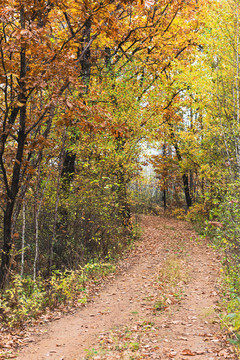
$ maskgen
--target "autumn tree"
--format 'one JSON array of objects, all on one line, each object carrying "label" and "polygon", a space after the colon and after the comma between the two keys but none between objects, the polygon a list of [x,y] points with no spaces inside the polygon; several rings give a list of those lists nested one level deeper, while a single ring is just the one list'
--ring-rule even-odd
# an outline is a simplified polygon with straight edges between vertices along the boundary
[{"label": "autumn tree", "polygon": [[[143,6],[136,10],[132,5],[122,10],[122,31],[114,38],[105,40],[105,47],[106,57],[104,63],[98,62],[96,65],[98,69],[102,69],[100,78],[108,77],[110,73],[110,82],[113,89],[108,89],[108,98],[104,100],[105,108],[107,102],[111,109],[114,125],[115,121],[115,114],[124,107],[120,104],[124,101],[118,99],[117,92],[122,97],[122,91],[118,92],[120,81],[129,84],[129,79],[135,81],[135,100],[133,97],[130,105],[134,110],[134,105],[138,104],[138,112],[131,118],[125,116],[116,125],[115,137],[117,150],[122,152],[126,142],[129,142],[129,137],[136,142],[136,134],[138,131],[138,139],[144,137],[144,130],[148,128],[148,123],[152,124],[152,118],[156,118],[156,105],[151,100],[151,91],[157,82],[166,82],[173,62],[185,63],[190,55],[193,47],[196,45],[197,32],[201,22],[196,15],[200,10],[200,5],[194,3],[179,1],[173,2],[165,2],[157,1],[149,5]],[[118,180],[120,185],[119,192],[122,204],[121,208],[125,208],[125,217],[129,219],[129,212],[126,197],[126,183],[124,180],[124,170],[119,166]],[[164,102],[162,94],[158,94],[159,99],[158,102]],[[127,103],[128,94],[123,93]],[[130,74],[125,78],[125,73]],[[145,112],[142,110],[145,106]],[[105,76],[103,72],[107,72]]]},{"label": "autumn tree", "polygon": [[[0,135],[1,207],[3,211],[3,245],[0,275],[1,286],[5,285],[9,271],[12,247],[15,234],[14,227],[23,200],[36,176],[38,168],[40,187],[42,182],[41,175],[49,171],[41,171],[41,166],[52,166],[54,161],[59,164],[60,154],[48,162],[41,162],[50,148],[59,147],[57,138],[63,139],[62,131],[66,131],[65,159],[60,168],[63,179],[68,172],[73,173],[77,154],[70,140],[75,135],[75,142],[80,141],[83,133],[98,134],[103,142],[114,145],[117,164],[115,168],[118,187],[118,199],[123,217],[129,218],[126,199],[126,185],[128,176],[126,172],[127,155],[132,147],[136,149],[138,139],[144,137],[156,110],[150,95],[157,81],[162,82],[168,77],[173,62],[182,61],[190,54],[195,42],[199,25],[198,14],[201,10],[202,3],[182,0],[139,3],[131,1],[121,1],[114,3],[110,1],[99,2],[53,1],[24,2],[20,1],[3,1],[1,9],[1,83],[2,115]],[[105,94],[104,87],[107,81],[111,86]],[[76,180],[71,175],[70,184]],[[58,137],[56,129],[60,130]]]},{"label": "autumn tree", "polygon": [[[69,103],[66,94],[71,88],[78,89],[83,85],[77,65],[85,55],[89,44],[78,47],[82,42],[82,31],[90,17],[94,26],[94,36],[88,40],[90,44],[101,32],[111,28],[108,22],[110,14],[105,12],[105,8],[109,5],[111,10],[117,6],[107,2],[99,4],[93,2],[86,13],[86,4],[79,4],[73,1],[71,3],[40,1],[34,4],[30,1],[3,1],[1,5],[1,93],[2,100],[1,141],[0,161],[2,188],[1,198],[4,215],[2,260],[0,274],[0,281],[3,286],[6,281],[10,260],[13,238],[13,215],[20,188],[26,193],[29,180],[41,158],[42,149],[49,144],[47,139],[51,129],[57,105],[63,110],[58,111],[58,118],[57,127],[76,118],[84,105],[79,97],[74,99],[74,107]],[[86,118],[82,117],[77,121],[86,122]]]}]

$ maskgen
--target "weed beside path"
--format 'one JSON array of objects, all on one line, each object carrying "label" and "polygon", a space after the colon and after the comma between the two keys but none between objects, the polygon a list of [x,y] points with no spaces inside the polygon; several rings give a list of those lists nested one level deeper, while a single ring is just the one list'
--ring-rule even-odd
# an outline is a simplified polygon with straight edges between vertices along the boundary
[{"label": "weed beside path", "polygon": [[232,349],[226,340],[220,329],[220,321],[218,315],[218,302],[217,285],[220,269],[220,264],[217,254],[202,241],[198,240],[196,235],[188,223],[146,215],[142,220],[144,231],[143,237],[136,247],[122,263],[121,270],[92,300],[85,308],[41,328],[41,337],[33,338],[33,342],[20,351],[18,359],[23,360],[36,360],[51,359],[55,360],[112,359],[136,360],[141,359],[168,359],[185,360],[192,357],[199,360],[236,359]]}]

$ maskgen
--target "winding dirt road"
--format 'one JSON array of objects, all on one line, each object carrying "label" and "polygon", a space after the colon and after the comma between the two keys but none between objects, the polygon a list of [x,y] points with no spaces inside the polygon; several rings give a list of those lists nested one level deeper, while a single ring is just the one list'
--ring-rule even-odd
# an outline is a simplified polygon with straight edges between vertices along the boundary
[{"label": "winding dirt road", "polygon": [[[22,360],[50,360],[117,359],[168,359],[185,360],[191,358],[198,360],[237,359],[221,332],[217,313],[218,303],[217,285],[220,271],[220,264],[217,254],[203,242],[199,241],[188,223],[152,216],[142,217],[144,233],[141,240],[131,252],[121,265],[121,270],[113,277],[108,279],[103,287],[86,306],[72,314],[39,328],[39,335],[34,335],[34,341],[20,350],[17,359]],[[160,280],[168,271],[171,263],[177,265],[174,292],[167,293]],[[183,274],[178,278],[178,272]]]}]

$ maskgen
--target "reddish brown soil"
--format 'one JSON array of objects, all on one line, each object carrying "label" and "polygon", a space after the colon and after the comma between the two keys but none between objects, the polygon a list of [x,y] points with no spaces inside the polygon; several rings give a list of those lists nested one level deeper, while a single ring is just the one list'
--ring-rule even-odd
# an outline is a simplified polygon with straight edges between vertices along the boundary
[{"label": "reddish brown soil", "polygon": [[[34,336],[33,341],[19,351],[18,360],[41,360],[50,359],[54,360],[113,359],[169,359],[184,360],[193,358],[197,360],[237,359],[221,333],[218,315],[218,300],[217,287],[220,270],[220,264],[218,256],[204,241],[199,241],[188,223],[152,216],[147,216],[142,219],[144,231],[142,239],[131,252],[121,265],[121,270],[110,280],[105,285],[84,308],[40,328],[38,336]],[[174,290],[161,283],[161,276],[165,277],[164,262],[170,258],[177,259],[181,265],[182,277],[173,285]],[[159,306],[159,299],[164,299],[163,307]]]}]

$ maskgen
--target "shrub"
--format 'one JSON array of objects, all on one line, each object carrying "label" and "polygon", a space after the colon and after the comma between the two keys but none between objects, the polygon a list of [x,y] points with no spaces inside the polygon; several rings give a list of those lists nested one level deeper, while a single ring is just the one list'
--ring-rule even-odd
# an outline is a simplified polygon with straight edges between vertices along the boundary
[{"label": "shrub", "polygon": [[194,204],[189,210],[186,216],[186,220],[197,223],[204,222],[208,217],[208,212],[204,203],[197,203],[199,204]]},{"label": "shrub", "polygon": [[185,209],[181,208],[174,208],[176,209],[172,210],[171,215],[179,220],[185,220],[186,216],[186,214]]},{"label": "shrub", "polygon": [[42,314],[48,309],[53,309],[62,304],[72,305],[74,301],[85,304],[88,296],[86,288],[87,284],[94,279],[99,279],[115,271],[115,267],[110,263],[96,263],[92,262],[75,271],[55,271],[47,281],[41,277],[39,277],[34,281],[31,277],[21,278],[18,274],[14,277],[8,289],[0,295],[0,306],[1,310],[0,317],[2,323],[11,328],[23,325]]}]

